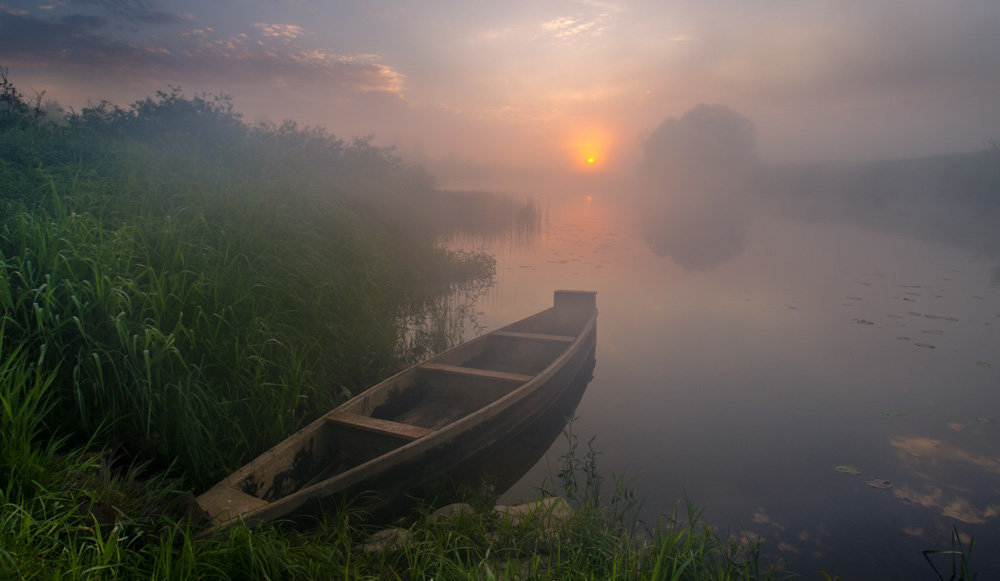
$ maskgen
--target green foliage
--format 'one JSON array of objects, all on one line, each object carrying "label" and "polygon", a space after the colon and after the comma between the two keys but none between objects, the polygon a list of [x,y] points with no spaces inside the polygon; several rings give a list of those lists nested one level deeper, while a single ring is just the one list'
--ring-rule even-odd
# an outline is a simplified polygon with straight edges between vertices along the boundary
[{"label": "green foliage", "polygon": [[0,133],[24,124],[27,124],[40,117],[40,110],[36,107],[33,111],[25,100],[24,95],[8,80],[8,71],[6,67],[0,66]]}]

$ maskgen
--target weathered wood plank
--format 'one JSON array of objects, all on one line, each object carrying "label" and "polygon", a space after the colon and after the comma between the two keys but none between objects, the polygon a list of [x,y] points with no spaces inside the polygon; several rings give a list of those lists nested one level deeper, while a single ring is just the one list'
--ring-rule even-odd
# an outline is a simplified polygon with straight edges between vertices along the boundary
[{"label": "weathered wood plank", "polygon": [[435,363],[425,363],[419,366],[420,369],[444,372],[472,377],[487,378],[520,383],[524,383],[533,379],[533,376],[520,374],[468,367],[447,364]]},{"label": "weathered wood plank", "polygon": [[197,501],[200,507],[214,519],[224,521],[235,516],[267,505],[267,501],[245,493],[235,488],[217,486],[198,497]]},{"label": "weathered wood plank", "polygon": [[546,341],[557,342],[571,343],[575,340],[574,336],[537,333],[527,332],[505,331],[497,331],[493,333],[494,336]]},{"label": "weathered wood plank", "polygon": [[411,440],[415,440],[434,432],[434,430],[414,425],[395,422],[347,412],[339,412],[328,416],[328,420],[340,424],[355,427],[373,432],[390,435]]}]

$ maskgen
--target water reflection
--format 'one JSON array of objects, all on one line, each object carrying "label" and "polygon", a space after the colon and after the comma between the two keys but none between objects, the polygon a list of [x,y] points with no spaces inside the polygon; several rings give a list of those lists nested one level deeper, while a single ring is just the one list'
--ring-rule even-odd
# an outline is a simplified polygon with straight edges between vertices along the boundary
[{"label": "water reflection", "polygon": [[670,207],[666,205],[645,204],[640,223],[643,239],[655,255],[662,257],[668,257],[681,267],[692,270],[713,268],[726,262],[739,255],[746,243],[747,216],[745,212],[725,202],[702,201]]},{"label": "water reflection", "polygon": [[497,496],[501,495],[522,478],[544,455],[558,438],[572,417],[592,379],[596,360],[592,353],[558,399],[541,416],[510,437],[498,442],[481,452],[474,461],[464,464],[454,478],[458,490],[481,490],[484,486]]},{"label": "water reflection", "polygon": [[[1000,488],[995,421],[1000,367],[1000,287],[994,284],[997,254],[949,244],[922,242],[918,237],[833,222],[809,222],[724,203],[744,197],[673,198],[668,190],[646,203],[661,210],[640,230],[617,196],[595,189],[551,201],[550,216],[533,246],[486,248],[498,257],[498,286],[477,304],[479,321],[489,329],[534,312],[556,288],[588,288],[602,293],[601,369],[580,403],[574,430],[582,438],[596,436],[603,471],[635,476],[634,489],[645,500],[642,517],[649,524],[685,496],[706,509],[705,519],[720,529],[761,538],[766,559],[783,558],[791,570],[816,579],[820,568],[847,578],[921,578],[930,572],[921,550],[947,548],[953,525],[976,538],[977,547],[1000,543],[995,493]],[[980,552],[974,559],[981,578],[1000,577],[1000,556]],[[545,465],[535,468],[505,496],[528,495],[546,474]],[[698,222],[715,225],[692,229],[685,241],[656,246],[655,235],[665,229],[677,233]],[[720,231],[736,232],[712,254],[687,241],[721,235]],[[866,486],[868,477],[889,481],[893,488]],[[973,223],[984,241],[993,235]],[[558,438],[550,459],[562,451]],[[691,246],[704,254],[687,257]],[[857,473],[837,469],[853,465]]]},{"label": "water reflection", "polygon": [[[918,485],[905,484],[894,488],[894,495],[905,502],[914,503],[964,523],[982,524],[993,518],[1000,516],[1000,503],[985,501],[981,504],[969,496],[975,493],[968,488],[968,476],[962,474],[970,469],[974,472],[983,471],[1000,474],[1000,457],[980,455],[939,439],[914,436],[896,436],[891,439],[890,444],[899,451],[900,460],[911,466],[911,473],[924,482]],[[951,422],[948,427],[964,429],[964,425]]]}]

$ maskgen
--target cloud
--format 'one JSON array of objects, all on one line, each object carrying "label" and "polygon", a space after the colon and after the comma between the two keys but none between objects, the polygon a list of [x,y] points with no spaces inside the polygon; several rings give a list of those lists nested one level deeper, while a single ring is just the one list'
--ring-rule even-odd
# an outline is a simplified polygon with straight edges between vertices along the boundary
[{"label": "cloud", "polygon": [[149,6],[146,2],[106,0],[79,0],[75,2],[107,8],[105,15],[76,14],[33,16],[8,10],[0,12],[0,61],[10,65],[41,66],[133,82],[138,79],[161,83],[188,80],[214,81],[232,85],[267,83],[322,83],[332,90],[347,93],[381,93],[401,95],[405,87],[405,76],[373,54],[347,54],[300,46],[295,42],[309,35],[301,26],[287,24],[257,23],[252,31],[223,37],[210,27],[195,28],[150,42],[119,36],[119,31],[108,23],[117,14],[126,14],[134,21],[148,21],[152,11],[141,12]]},{"label": "cloud", "polygon": [[542,31],[542,38],[548,37],[558,40],[568,40],[579,37],[589,37],[598,36],[606,30],[611,16],[610,12],[602,12],[591,16],[561,16],[545,21],[540,24]]},{"label": "cloud", "polygon": [[5,3],[0,3],[0,13],[3,13],[16,16],[25,16],[29,14],[27,11],[19,9],[11,8]]},{"label": "cloud", "polygon": [[98,67],[103,70],[111,70],[135,64],[148,64],[156,51],[145,46],[115,39],[100,32],[108,23],[107,19],[89,15],[69,15],[53,18],[38,18],[19,13],[3,12],[0,16],[0,61],[10,64],[51,65],[65,65],[89,67]]},{"label": "cloud", "polygon": [[568,17],[561,17],[545,22],[541,24],[542,29],[551,33],[556,38],[563,39],[567,38],[590,31],[598,32],[601,30],[597,26],[597,22],[593,20],[585,20],[580,18]]},{"label": "cloud", "polygon": [[297,25],[285,24],[254,23],[254,27],[258,28],[264,36],[272,38],[278,38],[286,41],[290,41],[305,35],[303,28]]},{"label": "cloud", "polygon": [[169,25],[188,23],[195,21],[192,15],[168,12],[158,9],[156,3],[145,0],[71,0],[70,4],[75,6],[94,7],[107,13],[123,19],[129,22],[140,24]]}]

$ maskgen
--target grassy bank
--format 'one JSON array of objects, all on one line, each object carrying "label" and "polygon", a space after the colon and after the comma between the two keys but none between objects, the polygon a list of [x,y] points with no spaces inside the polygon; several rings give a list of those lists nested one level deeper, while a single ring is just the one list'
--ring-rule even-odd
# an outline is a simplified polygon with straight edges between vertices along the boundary
[{"label": "grassy bank", "polygon": [[[0,393],[0,576],[25,579],[173,578],[499,578],[506,572],[538,578],[756,578],[755,561],[731,541],[719,539],[693,519],[667,519],[642,541],[621,508],[630,502],[617,486],[610,499],[593,490],[600,480],[590,464],[568,461],[562,493],[579,501],[573,517],[554,531],[540,524],[514,525],[475,515],[444,526],[428,518],[406,523],[413,535],[406,547],[374,553],[351,551],[372,531],[349,507],[328,516],[311,532],[233,527],[212,538],[195,540],[201,524],[191,516],[190,497],[344,398],[458,338],[455,316],[469,313],[460,300],[489,284],[494,267],[490,257],[449,253],[434,243],[452,226],[440,223],[441,207],[455,207],[453,195],[436,192],[431,178],[363,138],[346,142],[315,128],[245,125],[227,99],[168,91],[124,108],[105,103],[59,119],[44,117],[0,72]],[[589,485],[574,484],[578,470]]]}]

